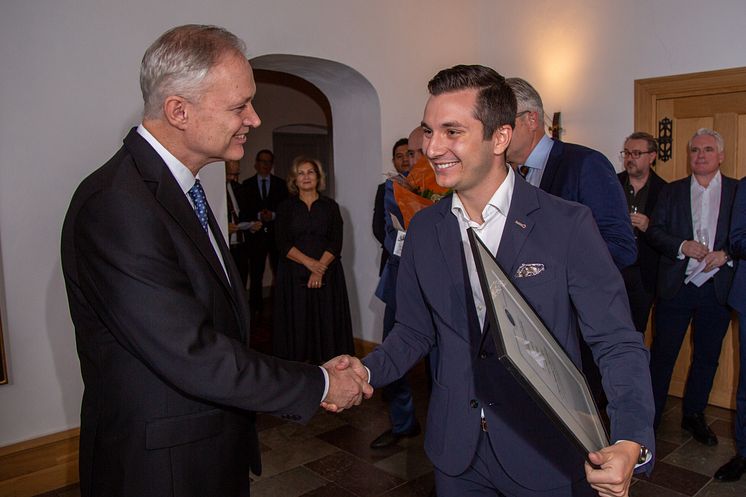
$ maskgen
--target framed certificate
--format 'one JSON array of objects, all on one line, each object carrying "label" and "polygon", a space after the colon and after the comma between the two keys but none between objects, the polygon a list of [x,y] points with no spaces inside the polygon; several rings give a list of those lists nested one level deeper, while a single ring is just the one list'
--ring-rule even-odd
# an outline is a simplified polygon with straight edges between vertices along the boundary
[{"label": "framed certificate", "polygon": [[587,457],[588,452],[596,451],[609,445],[608,437],[585,377],[568,356],[552,334],[546,328],[539,317],[515,287],[492,255],[472,229],[468,229],[468,235],[487,309],[487,317],[499,360],[558,427]]}]

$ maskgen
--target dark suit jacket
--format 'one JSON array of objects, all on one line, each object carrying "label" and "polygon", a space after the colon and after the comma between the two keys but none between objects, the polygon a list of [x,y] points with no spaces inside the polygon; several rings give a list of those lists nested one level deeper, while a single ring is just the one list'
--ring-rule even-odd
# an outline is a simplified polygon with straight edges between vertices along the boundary
[{"label": "dark suit jacket", "polygon": [[246,344],[249,327],[246,300],[239,278],[212,212],[208,212],[210,226],[218,241],[228,277],[185,195],[163,161],[145,140],[133,128],[114,157],[83,181],[72,198],[62,231],[62,264],[85,388],[81,413],[80,454],[81,495],[85,497],[248,496],[249,467],[260,471],[258,446],[251,411],[259,410],[295,420],[307,420],[315,413],[324,388],[324,379],[319,367],[282,361],[253,352]]},{"label": "dark suit jacket", "polygon": [[[736,261],[737,266],[730,293],[729,300],[729,304],[742,316],[746,315],[746,177],[739,181],[733,206],[731,224],[729,237],[730,239],[730,253]],[[746,367],[746,358],[741,357],[741,367]],[[742,321],[740,326],[746,327],[746,322]],[[740,336],[745,336],[742,331]]]},{"label": "dark suit jacket", "polygon": [[[648,240],[647,233],[637,231],[637,241],[638,257],[637,262],[639,266],[644,287],[649,294],[654,295],[656,290],[658,266],[660,254],[650,244]],[[661,190],[667,183],[651,169],[648,186],[648,196],[644,211],[641,213],[651,218]],[[628,173],[624,171],[618,174],[619,182],[624,187],[628,178]]]},{"label": "dark suit jacket", "polygon": [[378,185],[374,205],[374,212],[372,222],[372,228],[374,236],[380,244],[382,248],[379,271],[379,277],[383,272],[384,268],[389,255],[384,246],[384,242],[386,235],[386,228],[384,206],[385,182]]},{"label": "dark suit jacket", "polygon": [[[425,450],[435,466],[450,476],[463,472],[473,459],[480,433],[480,411],[484,408],[495,453],[508,475],[525,488],[545,490],[565,486],[584,477],[582,456],[551,423],[496,359],[491,339],[480,333],[467,273],[458,222],[451,212],[451,196],[418,213],[410,224],[399,267],[396,324],[385,342],[363,360],[371,371],[371,381],[375,388],[397,379],[430,351],[433,382],[427,424]],[[653,403],[648,370],[648,353],[632,324],[624,285],[587,208],[546,194],[517,177],[513,197],[496,259],[510,276],[524,263],[544,263],[545,271],[531,278],[511,278],[573,360],[580,365],[576,312],[582,333],[599,363],[605,382],[613,429],[612,440],[633,440],[653,447]]]},{"label": "dark suit jacket", "polygon": [[634,263],[637,257],[637,249],[630,221],[624,192],[618,182],[614,168],[608,160],[598,151],[579,145],[558,141],[554,141],[540,184],[541,189],[559,197],[586,205],[590,208],[599,230],[617,267],[621,269]]},{"label": "dark suit jacket", "polygon": [[[659,265],[657,292],[660,297],[667,299],[673,298],[683,284],[689,258],[678,259],[678,250],[684,240],[693,240],[693,225],[691,209],[691,196],[690,192],[692,175],[665,185],[660,193],[651,224],[647,232],[648,241],[661,255]],[[729,250],[729,231],[731,212],[736,191],[737,181],[722,175],[721,199],[713,250]],[[726,264],[713,276],[716,297],[719,303],[726,305],[733,276],[733,268]]]},{"label": "dark suit jacket", "polygon": [[[270,175],[269,192],[268,198],[262,200],[256,174],[243,182],[244,191],[248,201],[248,207],[247,212],[248,220],[259,220],[258,213],[265,208],[275,213],[279,204],[288,197],[288,189],[285,181],[274,175]],[[268,222],[263,222],[263,228],[248,236],[250,243],[256,246],[260,244],[267,247],[275,247],[274,225],[275,221],[273,220]]]}]

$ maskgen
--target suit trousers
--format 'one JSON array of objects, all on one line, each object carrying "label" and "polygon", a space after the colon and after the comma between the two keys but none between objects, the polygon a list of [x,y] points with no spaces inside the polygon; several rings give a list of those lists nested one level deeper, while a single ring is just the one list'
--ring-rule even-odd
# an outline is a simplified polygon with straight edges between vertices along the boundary
[{"label": "suit trousers", "polygon": [[273,276],[276,274],[278,259],[278,251],[274,242],[274,234],[262,232],[252,235],[249,239],[250,248],[249,251],[249,276],[250,280],[249,289],[249,296],[250,308],[252,312],[260,312],[263,308],[263,279],[267,257],[269,257],[270,266]]},{"label": "suit trousers", "polygon": [[655,334],[651,350],[651,379],[656,410],[654,428],[658,427],[665,404],[672,374],[688,326],[692,321],[693,349],[693,358],[686,385],[683,403],[683,416],[702,413],[706,406],[718,364],[721,347],[731,317],[730,308],[717,302],[713,278],[700,287],[690,284],[683,285],[671,299],[659,298],[656,305],[655,322]]},{"label": "suit trousers", "polygon": [[[481,431],[474,459],[465,472],[457,476],[450,476],[434,468],[436,492],[438,497],[597,497],[597,494],[584,479],[565,487],[541,491],[524,488],[516,483],[503,469],[493,450],[490,438],[486,432]],[[525,464],[532,464],[529,460]]]},{"label": "suit trousers", "polygon": [[[416,425],[416,419],[411,388],[406,375],[382,388],[384,398],[388,403],[390,420],[393,433],[407,433]],[[395,323],[395,306],[385,305],[383,328],[383,340],[385,340]]]},{"label": "suit trousers", "polygon": [[740,369],[736,399],[735,438],[737,451],[742,457],[746,457],[746,313],[738,313],[739,325],[739,340],[740,344],[739,359]]}]

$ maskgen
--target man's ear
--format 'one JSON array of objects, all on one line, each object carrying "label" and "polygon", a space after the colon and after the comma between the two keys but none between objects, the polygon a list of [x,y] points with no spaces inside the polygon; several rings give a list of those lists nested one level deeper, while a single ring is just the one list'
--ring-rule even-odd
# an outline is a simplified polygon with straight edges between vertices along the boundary
[{"label": "man's ear", "polygon": [[189,116],[188,109],[188,102],[183,97],[174,95],[166,98],[163,105],[164,114],[167,121],[173,126],[181,130],[185,129],[187,125]]},{"label": "man's ear", "polygon": [[537,130],[541,126],[543,126],[543,123],[539,122],[539,115],[537,111],[529,111],[526,115],[529,129],[532,133]]},{"label": "man's ear", "polygon": [[506,124],[501,126],[494,132],[492,137],[493,147],[493,153],[496,155],[504,155],[509,145],[512,138],[513,130],[511,126]]}]

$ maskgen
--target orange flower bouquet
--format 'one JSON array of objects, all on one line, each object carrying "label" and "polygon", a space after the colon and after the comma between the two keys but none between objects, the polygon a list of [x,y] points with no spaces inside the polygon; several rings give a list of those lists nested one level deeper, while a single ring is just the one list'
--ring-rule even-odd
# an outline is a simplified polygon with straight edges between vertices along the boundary
[{"label": "orange flower bouquet", "polygon": [[416,212],[435,203],[452,191],[440,186],[436,183],[435,175],[426,157],[422,157],[411,169],[407,178],[400,175],[392,177],[394,197],[401,211],[404,221],[404,230],[408,228],[409,222]]}]

